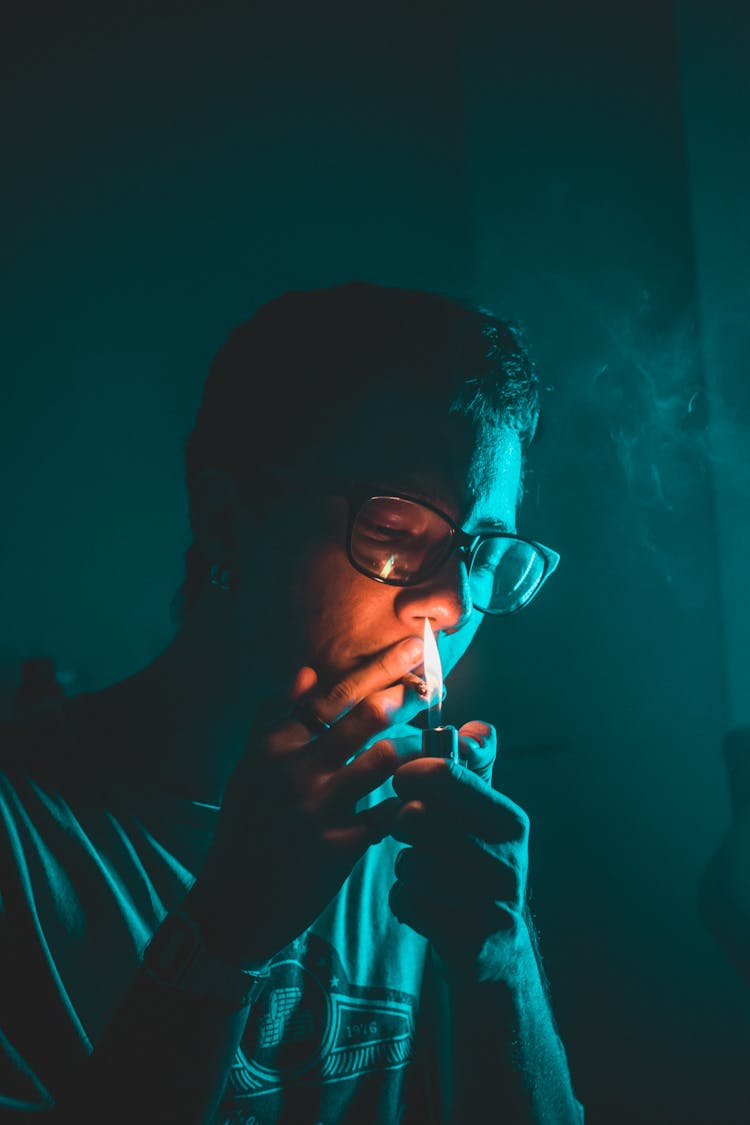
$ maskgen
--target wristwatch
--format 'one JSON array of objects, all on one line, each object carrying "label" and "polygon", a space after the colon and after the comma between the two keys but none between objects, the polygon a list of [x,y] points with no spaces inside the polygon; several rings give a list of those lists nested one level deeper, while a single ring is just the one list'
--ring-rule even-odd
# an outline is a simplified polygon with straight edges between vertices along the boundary
[{"label": "wristwatch", "polygon": [[261,990],[270,973],[268,964],[247,970],[236,966],[209,951],[203,944],[198,923],[184,911],[169,912],[146,945],[143,954],[143,967],[150,976],[162,986],[212,997],[221,1001],[235,1011],[250,1006]]}]

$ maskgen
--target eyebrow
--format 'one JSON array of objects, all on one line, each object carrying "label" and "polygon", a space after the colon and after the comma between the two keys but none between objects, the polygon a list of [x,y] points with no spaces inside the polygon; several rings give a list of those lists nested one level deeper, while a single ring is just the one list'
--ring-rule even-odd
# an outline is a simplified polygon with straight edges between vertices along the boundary
[{"label": "eyebrow", "polygon": [[496,532],[513,535],[517,535],[517,529],[506,521],[497,518],[491,517],[480,521],[476,530],[472,530],[469,534],[479,536]]},{"label": "eyebrow", "polygon": [[[362,482],[354,486],[355,490],[366,492],[373,490],[372,495],[389,495],[394,493],[406,496],[418,502],[424,502],[440,511],[444,511],[439,502],[440,498],[431,491],[418,488],[411,488],[406,491],[400,488],[378,485]],[[466,533],[475,536],[495,532],[516,535],[517,529],[506,521],[498,517],[489,516],[479,521],[478,529]],[[459,530],[463,530],[459,524]]]},{"label": "eyebrow", "polygon": [[[501,532],[507,534],[517,534],[516,527],[499,517],[488,516],[477,521],[477,530],[467,533],[473,535],[480,535],[493,532]],[[416,500],[423,500],[441,510],[438,498],[429,493],[419,490],[415,493],[409,493]]]},{"label": "eyebrow", "polygon": [[506,521],[496,518],[490,518],[481,521],[480,526],[481,530],[476,533],[481,534],[485,531],[498,531],[511,534],[515,534],[515,528]]}]

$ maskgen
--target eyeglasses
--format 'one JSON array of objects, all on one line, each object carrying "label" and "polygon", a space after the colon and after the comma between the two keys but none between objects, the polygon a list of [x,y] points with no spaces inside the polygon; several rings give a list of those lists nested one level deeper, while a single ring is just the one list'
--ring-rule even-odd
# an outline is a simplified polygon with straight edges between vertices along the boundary
[{"label": "eyeglasses", "polygon": [[458,552],[466,567],[473,606],[482,613],[493,615],[509,615],[527,606],[560,562],[560,555],[537,542],[503,531],[471,535],[461,530],[448,515],[427,502],[402,494],[349,495],[350,510],[347,539],[347,554],[352,565],[364,575],[382,583],[402,587],[418,585],[436,573],[454,551]]},{"label": "eyeglasses", "polygon": [[509,532],[495,531],[472,535],[461,530],[448,515],[427,502],[398,492],[377,493],[359,488],[347,494],[330,487],[317,486],[307,482],[291,482],[276,470],[264,469],[268,474],[309,491],[341,496],[348,501],[347,553],[350,563],[362,574],[378,582],[399,587],[417,586],[435,574],[456,550],[466,566],[473,607],[485,614],[501,616],[515,613],[529,604],[558,565],[560,554],[537,542]]}]

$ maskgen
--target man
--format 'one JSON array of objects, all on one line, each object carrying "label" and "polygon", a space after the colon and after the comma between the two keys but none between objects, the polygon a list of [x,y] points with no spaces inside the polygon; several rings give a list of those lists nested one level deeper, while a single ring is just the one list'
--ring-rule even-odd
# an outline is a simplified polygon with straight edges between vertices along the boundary
[{"label": "man", "polygon": [[526,904],[528,817],[491,785],[496,731],[478,720],[459,727],[459,762],[422,752],[417,716],[425,710],[423,644],[433,633],[445,675],[456,665],[484,619],[523,608],[556,566],[555,553],[514,533],[523,454],[537,423],[537,382],[519,333],[488,313],[430,293],[354,283],[280,296],[231,334],[212,365],[186,458],[192,530],[174,640],[153,662],[119,684],[76,697],[6,734],[2,802],[4,1104],[8,1121],[44,1106],[52,1120],[229,1123],[569,1123],[583,1119],[549,1008]]}]

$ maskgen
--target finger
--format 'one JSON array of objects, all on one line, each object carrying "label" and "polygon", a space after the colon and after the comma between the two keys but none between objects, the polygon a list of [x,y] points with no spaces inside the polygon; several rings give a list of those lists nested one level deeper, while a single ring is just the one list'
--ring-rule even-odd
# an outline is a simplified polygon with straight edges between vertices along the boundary
[{"label": "finger", "polygon": [[337,851],[347,851],[349,856],[363,854],[367,847],[379,842],[389,834],[400,807],[400,800],[391,797],[352,815],[343,822],[328,829],[325,834],[326,841]]},{"label": "finger", "polygon": [[445,958],[459,955],[465,960],[479,957],[489,936],[495,933],[510,932],[518,923],[518,913],[505,903],[488,901],[475,902],[470,912],[457,910],[454,902],[425,893],[418,888],[396,881],[389,892],[389,905],[396,918],[432,941],[440,954]]},{"label": "finger", "polygon": [[416,888],[424,894],[450,900],[459,908],[476,900],[505,901],[516,907],[520,903],[523,887],[523,881],[517,868],[499,855],[490,851],[474,838],[462,836],[445,845],[439,840],[434,847],[405,847],[398,853],[394,867],[396,878],[408,886]]},{"label": "finger", "polygon": [[423,654],[423,641],[417,637],[409,637],[382,651],[333,685],[328,692],[315,691],[310,694],[315,711],[324,722],[334,724],[345,716],[370,695],[392,685],[419,663]]},{"label": "finger", "polygon": [[301,696],[312,691],[318,681],[318,676],[314,669],[308,666],[302,666],[297,672],[293,680],[290,695],[293,700],[297,699]]},{"label": "finger", "polygon": [[[277,750],[290,749],[288,722],[290,718],[295,719],[294,737],[294,746],[303,745],[310,741],[311,732],[293,711],[296,704],[312,692],[318,681],[318,675],[312,667],[302,666],[297,672],[286,690],[279,696],[262,700],[259,706],[256,719],[256,729],[269,732],[272,742],[278,742]],[[273,739],[279,727],[281,715],[285,726],[282,739]]]},{"label": "finger", "polygon": [[[391,716],[387,709],[389,705],[385,698],[378,698],[377,694],[397,682],[419,662],[423,653],[423,640],[411,636],[385,650],[337,683],[327,693],[316,689],[318,678],[313,668],[305,667],[298,672],[287,702],[286,723],[270,728],[271,750],[280,753],[295,750],[315,742],[318,755],[318,740],[324,736],[330,760],[326,763],[318,756],[319,767],[339,766],[389,725]],[[334,735],[332,731],[334,724],[353,715],[345,727]],[[361,705],[369,700],[369,706]]]},{"label": "finger", "polygon": [[492,782],[493,771],[497,753],[497,736],[496,729],[490,724],[478,720],[474,720],[462,725],[459,729],[459,756],[464,759],[466,766],[489,784]]},{"label": "finger", "polygon": [[414,801],[403,805],[394,822],[391,834],[394,839],[411,846],[401,852],[396,872],[398,876],[440,896],[449,895],[459,904],[473,898],[507,902],[519,910],[525,894],[528,872],[528,853],[525,841],[499,842],[491,844],[477,836],[445,826],[445,816],[431,816],[423,803]]},{"label": "finger", "polygon": [[315,738],[331,729],[332,724],[324,720],[318,712],[311,696],[305,695],[296,700],[291,710],[292,718],[300,723],[311,738]]},{"label": "finger", "polygon": [[347,764],[336,770],[329,781],[329,791],[331,807],[349,807],[385,783],[399,766],[420,754],[418,739],[396,739],[389,738],[379,740]]},{"label": "finger", "polygon": [[402,723],[388,727],[387,739],[393,742],[404,761],[423,756],[422,751],[422,730],[410,723]]},{"label": "finger", "polygon": [[361,831],[367,833],[370,843],[379,842],[390,834],[394,821],[398,814],[402,803],[396,797],[389,797],[378,803],[355,814],[354,820]]},{"label": "finger", "polygon": [[444,809],[436,810],[418,799],[402,803],[390,833],[395,840],[430,852],[439,857],[447,857],[466,840],[475,840],[478,846],[486,849],[490,855],[498,857],[519,871],[525,871],[528,863],[527,841],[521,837],[506,838],[495,831],[493,840],[470,829],[475,826],[464,824],[460,818],[446,816]]},{"label": "finger", "polygon": [[313,742],[316,770],[333,772],[346,765],[384,734],[390,735],[391,730],[397,730],[396,741],[405,760],[421,754],[421,730],[403,723],[396,728],[392,727],[394,702],[381,690],[368,696]]},{"label": "finger", "polygon": [[504,795],[495,790],[474,773],[451,760],[431,758],[424,758],[407,762],[396,770],[393,780],[394,792],[406,803],[419,802],[436,826],[446,826],[452,817],[457,825],[491,843],[521,841],[528,838],[529,822],[526,812]]}]

